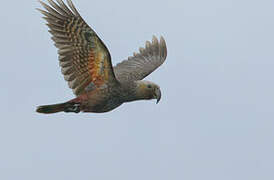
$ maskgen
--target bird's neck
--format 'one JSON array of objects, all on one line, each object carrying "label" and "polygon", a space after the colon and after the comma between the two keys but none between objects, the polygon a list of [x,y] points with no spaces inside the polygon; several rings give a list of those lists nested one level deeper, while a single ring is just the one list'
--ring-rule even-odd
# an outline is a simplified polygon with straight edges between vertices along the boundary
[{"label": "bird's neck", "polygon": [[144,96],[145,94],[142,89],[139,85],[138,82],[130,82],[122,84],[122,97],[124,101],[125,102],[129,102],[139,100],[149,99],[148,97]]}]

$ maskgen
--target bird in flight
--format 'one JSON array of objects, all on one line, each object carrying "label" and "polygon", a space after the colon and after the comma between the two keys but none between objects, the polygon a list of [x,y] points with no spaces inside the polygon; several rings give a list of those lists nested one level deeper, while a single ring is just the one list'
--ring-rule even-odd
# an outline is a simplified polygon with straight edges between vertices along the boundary
[{"label": "bird in flight", "polygon": [[165,60],[167,56],[167,50],[164,38],[161,36],[159,41],[154,35],[151,42],[147,41],[145,47],[139,49],[139,53],[135,53],[130,57],[114,66],[112,66],[110,53],[105,45],[92,28],[88,26],[71,1],[67,0],[67,5],[61,0],[48,0],[48,4],[40,1],[45,10],[37,9],[43,14],[55,45],[58,49],[59,58],[59,62],[64,79],[68,82],[68,85],[76,96],[76,98],[63,103],[48,105],[38,106],[36,112],[47,114],[61,112],[72,112],[76,113],[83,112],[90,112],[101,113],[110,111],[116,108],[125,102],[129,102],[137,100],[145,100],[156,99],[158,104],[161,98],[161,94],[160,87],[154,83],[143,79],[160,66]]}]

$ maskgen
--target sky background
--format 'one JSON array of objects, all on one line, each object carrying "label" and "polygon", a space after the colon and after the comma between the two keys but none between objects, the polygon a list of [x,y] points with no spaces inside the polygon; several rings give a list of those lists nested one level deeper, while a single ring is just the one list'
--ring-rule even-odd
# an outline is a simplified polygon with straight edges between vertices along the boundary
[{"label": "sky background", "polygon": [[85,20],[98,34],[111,52],[113,65],[128,57],[154,35],[165,37],[168,49],[168,55],[166,63],[145,79],[155,82],[161,86],[162,100],[157,106],[154,101],[142,101],[125,104],[111,112],[103,114],[82,113],[78,114],[59,113],[51,115],[38,114],[34,111],[37,105],[54,103],[66,101],[75,97],[63,79],[58,63],[56,49],[53,45],[41,14],[34,9],[41,5],[36,0],[4,1],[0,12],[1,24],[0,36],[1,82],[0,159],[0,179],[7,180],[110,180],[138,180],[142,179],[173,180],[259,180],[274,180],[274,87],[273,83],[274,71],[274,0],[206,0],[164,0],[140,0],[136,1],[120,0],[111,1],[93,0],[74,0],[75,5]]}]

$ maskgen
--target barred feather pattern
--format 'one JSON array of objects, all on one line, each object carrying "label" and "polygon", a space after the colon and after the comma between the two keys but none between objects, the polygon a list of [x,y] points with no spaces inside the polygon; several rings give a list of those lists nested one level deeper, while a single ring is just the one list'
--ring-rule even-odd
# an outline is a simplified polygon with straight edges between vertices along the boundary
[{"label": "barred feather pattern", "polygon": [[167,49],[165,41],[163,37],[160,37],[160,41],[154,36],[153,35],[152,42],[147,41],[146,44],[145,48],[139,48],[139,53],[135,53],[130,57],[126,60],[122,61],[122,62],[117,64],[114,68],[114,72],[116,76],[117,79],[121,82],[135,81],[144,79],[147,76],[151,73],[161,65],[163,64],[167,56]]},{"label": "barred feather pattern", "polygon": [[45,4],[44,2],[40,1],[45,10],[37,9],[43,14],[49,28],[49,32],[52,34],[52,39],[55,43],[55,45],[58,49],[59,61],[62,73],[70,88],[73,89],[74,94],[78,96],[84,92],[86,87],[91,84],[98,87],[112,83],[116,83],[117,81],[114,74],[109,51],[101,40],[97,35],[94,30],[92,30],[82,18],[71,1],[72,0],[67,0],[68,7],[62,0],[56,0],[56,3],[52,0],[48,0],[49,5]]}]

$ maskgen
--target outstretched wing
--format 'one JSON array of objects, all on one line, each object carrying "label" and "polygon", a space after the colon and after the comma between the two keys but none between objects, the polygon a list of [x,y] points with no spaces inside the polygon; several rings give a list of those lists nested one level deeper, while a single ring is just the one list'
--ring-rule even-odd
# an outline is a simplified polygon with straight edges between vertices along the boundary
[{"label": "outstretched wing", "polygon": [[62,72],[66,81],[68,81],[69,86],[73,91],[75,95],[79,95],[83,93],[88,85],[99,87],[105,84],[112,83],[117,81],[113,72],[110,54],[107,48],[97,35],[85,22],[80,15],[71,1],[67,0],[68,7],[62,0],[57,0],[57,4],[53,0],[48,0],[50,6],[40,1],[45,10],[37,9],[44,15],[51,34],[56,47],[58,48],[59,60]]},{"label": "outstretched wing", "polygon": [[114,68],[114,72],[118,81],[132,81],[141,80],[147,76],[160,66],[165,61],[167,54],[167,50],[165,41],[163,37],[160,38],[160,43],[158,40],[155,36],[153,36],[152,43],[148,41],[146,42],[146,46],[145,48],[141,48],[139,49],[140,53],[134,53],[133,56],[128,58],[128,60],[125,60],[120,63],[117,64]]}]

